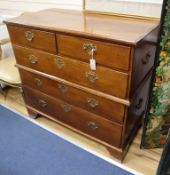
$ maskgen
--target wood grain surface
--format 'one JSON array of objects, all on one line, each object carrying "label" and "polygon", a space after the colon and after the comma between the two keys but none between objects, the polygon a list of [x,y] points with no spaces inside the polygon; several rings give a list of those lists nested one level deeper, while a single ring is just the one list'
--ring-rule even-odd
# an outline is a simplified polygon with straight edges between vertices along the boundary
[{"label": "wood grain surface", "polygon": [[85,61],[89,63],[89,61],[92,57],[93,56],[89,55],[88,50],[83,47],[87,44],[92,44],[94,48],[95,46],[94,59],[95,59],[97,64],[105,66],[116,69],[127,71],[129,70],[130,62],[130,56],[131,48],[126,46],[121,45],[117,45],[104,42],[101,42],[93,40],[85,39],[77,37],[68,36],[64,35],[56,35],[58,49],[58,53],[61,55],[79,59]]},{"label": "wood grain surface", "polygon": [[[88,63],[65,57],[54,55],[44,52],[38,50],[30,49],[14,45],[14,50],[16,58],[18,64],[21,65],[34,69],[47,74],[53,75],[72,82],[97,90],[99,90],[108,94],[126,99],[127,99],[128,85],[128,74],[126,73],[113,70],[106,67],[100,66],[97,67],[97,70],[93,71],[91,71]],[[29,55],[34,55],[37,59],[38,60],[36,64],[32,64],[29,59]],[[87,77],[87,73],[91,73],[92,72],[97,77],[94,82],[90,81],[91,76]],[[57,61],[63,65],[62,67],[55,62]]]},{"label": "wood grain surface", "polygon": [[[56,53],[56,49],[55,34],[53,33],[42,31],[36,30],[29,28],[20,27],[12,26],[8,26],[8,30],[10,35],[10,38],[13,44],[26,45],[24,46],[40,49],[51,52]],[[26,32],[31,32],[32,36],[33,35],[31,40],[28,40],[26,36]]]},{"label": "wood grain surface", "polygon": [[[118,124],[110,122],[104,119],[99,116],[77,107],[67,103],[66,102],[59,99],[54,98],[40,92],[24,86],[24,94],[26,98],[25,99],[27,105],[34,108],[39,111],[40,111],[45,114],[50,116],[56,120],[58,120],[69,126],[70,126],[94,137],[100,139],[105,142],[111,145],[112,146],[120,147],[121,141],[122,127],[123,126]],[[34,96],[34,98],[31,97]]]},{"label": "wood grain surface", "polygon": [[153,22],[145,20],[141,20],[124,18],[112,16],[92,14],[87,14],[80,11],[63,10],[55,9],[48,9],[50,10],[45,10],[28,14],[15,18],[6,20],[5,23],[10,24],[19,24],[25,26],[29,26],[33,28],[43,28],[48,31],[52,31],[65,32],[77,35],[81,35],[87,37],[97,37],[106,40],[113,40],[119,43],[126,43],[131,45],[135,45],[144,37],[154,29],[158,26],[159,22]]},{"label": "wood grain surface", "polygon": [[126,106],[120,103],[116,103],[115,101],[100,97],[100,96],[89,93],[65,84],[45,77],[41,75],[29,72],[23,69],[20,69],[20,73],[22,80],[23,84],[34,89],[36,89],[44,93],[46,93],[46,92],[48,88],[48,94],[53,97],[61,99],[67,102],[75,105],[87,110],[91,112],[102,116],[107,119],[121,123],[124,121],[125,111]]}]

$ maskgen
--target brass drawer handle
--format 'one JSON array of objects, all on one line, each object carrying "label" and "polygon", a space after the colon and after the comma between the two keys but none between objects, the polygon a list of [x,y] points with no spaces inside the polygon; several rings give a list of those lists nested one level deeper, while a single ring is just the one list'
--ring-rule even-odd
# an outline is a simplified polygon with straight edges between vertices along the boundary
[{"label": "brass drawer handle", "polygon": [[135,106],[135,109],[138,110],[142,107],[143,103],[143,98],[139,98],[138,102]]},{"label": "brass drawer handle", "polygon": [[68,91],[68,87],[62,84],[58,84],[58,88],[62,93],[66,93]]},{"label": "brass drawer handle", "polygon": [[86,76],[89,80],[89,81],[93,83],[97,80],[99,79],[99,77],[96,73],[92,71],[88,71],[87,73],[86,71]]},{"label": "brass drawer handle", "polygon": [[36,64],[38,62],[38,58],[37,57],[33,55],[29,55],[29,59],[32,64]]},{"label": "brass drawer handle", "polygon": [[25,34],[26,39],[30,42],[32,41],[34,37],[34,33],[31,31],[26,31]]},{"label": "brass drawer handle", "polygon": [[90,129],[95,130],[99,128],[98,125],[94,122],[88,122],[88,124],[87,124],[89,128],[92,128]]},{"label": "brass drawer handle", "polygon": [[94,108],[98,106],[99,104],[99,103],[96,99],[90,98],[87,99],[87,103],[88,103],[90,107]]},{"label": "brass drawer handle", "polygon": [[62,109],[63,107],[64,112],[66,112],[66,113],[70,111],[71,111],[71,106],[66,103],[62,103],[64,104],[61,104]]},{"label": "brass drawer handle", "polygon": [[84,43],[83,45],[83,49],[88,52],[89,55],[92,55],[92,49],[94,53],[97,51],[97,47],[92,43]]},{"label": "brass drawer handle", "polygon": [[42,80],[38,79],[40,78],[35,78],[34,81],[37,86],[42,86],[43,83]]},{"label": "brass drawer handle", "polygon": [[56,58],[55,61],[55,63],[59,69],[62,69],[65,65],[63,59],[59,58]]},{"label": "brass drawer handle", "polygon": [[45,107],[47,106],[47,102],[41,99],[39,101],[39,105],[44,108]]},{"label": "brass drawer handle", "polygon": [[151,57],[151,55],[149,51],[145,56],[146,57],[143,57],[141,61],[143,62],[141,63],[145,65],[148,64]]}]

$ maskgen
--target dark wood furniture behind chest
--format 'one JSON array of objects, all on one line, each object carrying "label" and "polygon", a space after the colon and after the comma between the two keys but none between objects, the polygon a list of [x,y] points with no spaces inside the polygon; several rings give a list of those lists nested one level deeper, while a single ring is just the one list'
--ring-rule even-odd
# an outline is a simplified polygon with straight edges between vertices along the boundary
[{"label": "dark wood furniture behind chest", "polygon": [[[73,130],[106,146],[106,147],[114,157],[122,160],[139,126],[146,107],[147,102],[148,90],[150,82],[150,73],[153,66],[155,53],[158,29],[158,23],[150,21],[100,15],[85,14],[82,12],[63,10],[51,9],[25,15],[5,21],[9,31],[22,81],[25,101],[30,115],[40,114],[52,119],[60,124]],[[96,61],[96,70],[91,70],[89,61],[92,56],[92,50]]]}]

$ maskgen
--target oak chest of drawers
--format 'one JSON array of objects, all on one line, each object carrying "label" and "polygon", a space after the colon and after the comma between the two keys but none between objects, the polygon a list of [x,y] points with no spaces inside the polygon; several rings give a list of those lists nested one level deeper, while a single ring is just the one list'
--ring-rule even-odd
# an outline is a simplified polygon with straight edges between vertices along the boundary
[{"label": "oak chest of drawers", "polygon": [[5,21],[9,31],[22,81],[24,93],[24,97],[30,116],[40,114],[50,118],[62,125],[71,129],[104,145],[114,157],[122,160],[129,146],[132,141],[139,126],[146,108],[148,92],[150,81],[150,76],[154,61],[158,29],[158,23],[149,21],[116,17],[110,17],[103,15],[99,15],[85,14],[81,12],[64,10],[51,9],[27,14],[16,18]]}]

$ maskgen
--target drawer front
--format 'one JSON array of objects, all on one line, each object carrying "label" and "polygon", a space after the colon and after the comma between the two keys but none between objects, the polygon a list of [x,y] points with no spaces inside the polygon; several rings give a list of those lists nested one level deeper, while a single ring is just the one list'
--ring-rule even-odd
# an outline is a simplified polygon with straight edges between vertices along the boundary
[{"label": "drawer front", "polygon": [[112,69],[105,68],[101,66],[98,66],[96,71],[91,71],[89,68],[89,64],[76,60],[71,59],[69,58],[61,57],[43,52],[31,49],[19,47],[20,46],[14,46],[14,49],[16,57],[18,64],[20,64],[42,72],[50,74],[81,85],[110,94],[118,97],[125,98],[128,90],[128,74],[112,70]]},{"label": "drawer front", "polygon": [[64,102],[58,99],[55,99],[37,91],[24,87],[24,92],[26,104],[42,112],[47,115],[51,116],[51,117],[60,121],[89,135],[96,138],[101,140],[111,145],[118,147],[120,146],[121,140],[122,126],[115,123],[108,122],[108,121],[101,118],[101,117],[79,108]]},{"label": "drawer front", "polygon": [[93,47],[95,50],[94,55],[95,61],[96,59],[97,64],[103,65],[112,68],[114,68],[128,71],[129,67],[130,61],[130,47],[123,46],[114,44],[112,44],[101,42],[75,37],[60,35],[55,36],[57,37],[58,51],[60,55],[76,58],[85,61],[89,62],[90,57],[91,59],[90,52]]},{"label": "drawer front", "polygon": [[132,83],[131,95],[132,97],[133,93],[137,87],[144,78],[148,73],[150,71],[154,64],[155,57],[156,45],[152,43],[148,43],[146,42],[137,48],[135,52],[135,57],[133,65],[133,68]]},{"label": "drawer front", "polygon": [[138,89],[135,93],[134,95],[134,99],[132,100],[131,105],[128,109],[128,112],[126,122],[125,135],[124,140],[126,140],[134,130],[134,128],[138,125],[139,121],[143,121],[142,120],[145,115],[147,105],[148,101],[149,88],[150,86],[151,81],[151,77],[152,73],[151,73],[149,74],[148,74],[143,83]]},{"label": "drawer front", "polygon": [[38,30],[36,30],[29,28],[20,27],[12,26],[8,25],[8,29],[12,43],[14,44],[21,45],[34,48],[40,49],[51,52],[56,53],[56,46],[55,35],[54,33],[46,32]]},{"label": "drawer front", "polygon": [[125,105],[120,104],[115,102],[92,94],[64,84],[47,78],[40,75],[28,72],[24,70],[20,69],[20,72],[23,84],[43,92],[44,93],[46,93],[48,88],[48,93],[50,96],[58,98],[63,100],[69,103],[80,107],[93,113],[95,113],[104,117],[109,120],[121,123],[123,122],[125,110]]}]

